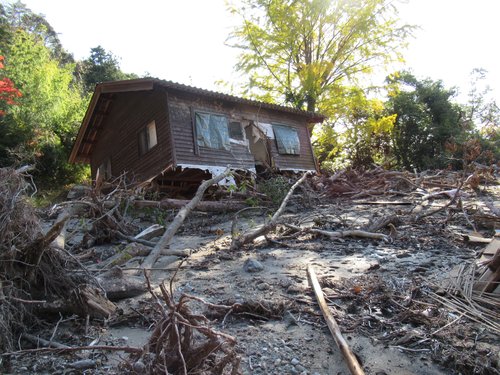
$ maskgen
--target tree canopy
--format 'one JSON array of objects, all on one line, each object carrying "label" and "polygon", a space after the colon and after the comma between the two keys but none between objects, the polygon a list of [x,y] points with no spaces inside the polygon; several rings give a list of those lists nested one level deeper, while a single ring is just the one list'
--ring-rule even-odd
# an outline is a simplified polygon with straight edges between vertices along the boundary
[{"label": "tree canopy", "polygon": [[137,75],[133,74],[127,74],[121,71],[118,59],[112,53],[107,51],[100,45],[91,49],[89,58],[83,61],[80,65],[79,70],[81,70],[81,74],[85,90],[88,92],[93,90],[96,84],[100,82],[137,78]]},{"label": "tree canopy", "polygon": [[242,50],[236,69],[247,76],[246,93],[260,99],[284,102],[298,108],[312,111],[319,110],[328,115],[331,107],[323,105],[329,98],[334,97],[341,86],[355,84],[364,74],[369,73],[378,65],[402,59],[401,50],[412,30],[411,26],[399,24],[396,8],[390,0],[242,0],[243,5],[233,6],[230,10],[242,18],[242,24],[231,34],[230,41],[233,46]]},{"label": "tree canopy", "polygon": [[95,83],[102,81],[128,78],[137,76],[125,74],[121,71],[116,57],[99,46],[92,49],[89,58],[81,62],[75,62],[73,56],[64,49],[55,30],[43,16],[34,13],[19,1],[5,6],[0,4],[0,69],[4,68],[0,74],[0,111],[4,112],[0,119],[0,164],[9,165],[20,163],[30,163],[36,166],[35,179],[46,186],[56,183],[73,181],[79,177],[84,169],[81,165],[69,165],[67,160],[90,97],[88,91],[92,90]]},{"label": "tree canopy", "polygon": [[397,115],[393,134],[394,152],[399,164],[405,168],[410,169],[441,168],[446,166],[450,161],[445,158],[446,152],[446,143],[452,140],[460,141],[463,137],[464,133],[462,118],[462,112],[460,106],[451,102],[451,98],[455,95],[455,91],[451,89],[446,89],[441,81],[433,81],[429,79],[419,80],[412,74],[408,72],[404,72],[398,75],[389,78],[390,84],[397,84],[395,90],[391,92],[388,104],[389,111]]}]

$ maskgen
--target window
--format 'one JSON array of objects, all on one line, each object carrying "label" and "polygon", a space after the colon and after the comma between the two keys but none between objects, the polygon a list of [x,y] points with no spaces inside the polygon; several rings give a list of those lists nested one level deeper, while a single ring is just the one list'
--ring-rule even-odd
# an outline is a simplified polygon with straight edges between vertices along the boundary
[{"label": "window", "polygon": [[239,122],[230,122],[229,125],[229,135],[231,139],[242,140],[244,140],[243,132],[242,130],[241,123]]},{"label": "window", "polygon": [[282,154],[299,155],[300,153],[300,143],[298,135],[297,129],[288,126],[280,125],[273,125],[273,129],[277,145],[278,153]]},{"label": "window", "polygon": [[227,120],[225,116],[207,113],[197,112],[195,114],[195,121],[197,140],[197,145],[200,146],[216,149],[221,149],[230,150],[230,146],[228,126]]},{"label": "window", "polygon": [[139,136],[139,145],[140,155],[143,155],[157,144],[157,138],[155,121],[153,121],[140,131]]}]

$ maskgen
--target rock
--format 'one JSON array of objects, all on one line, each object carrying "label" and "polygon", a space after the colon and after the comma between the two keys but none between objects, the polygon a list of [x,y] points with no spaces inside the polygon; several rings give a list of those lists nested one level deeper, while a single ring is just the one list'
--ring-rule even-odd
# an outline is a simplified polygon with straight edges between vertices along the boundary
[{"label": "rock", "polygon": [[67,199],[70,200],[75,200],[81,198],[85,196],[90,195],[91,189],[91,187],[83,185],[76,185],[71,188],[67,195]]},{"label": "rock", "polygon": [[71,362],[70,367],[80,370],[88,369],[96,367],[97,365],[96,361],[91,359],[83,359],[85,360],[80,360],[72,363]]},{"label": "rock", "polygon": [[264,268],[262,264],[258,261],[252,258],[248,258],[245,262],[243,266],[243,269],[247,272],[253,273],[262,271]]},{"label": "rock", "polygon": [[295,368],[301,373],[307,372],[306,368],[303,366],[299,364],[295,365]]},{"label": "rock", "polygon": [[145,373],[146,369],[146,368],[145,364],[141,361],[139,360],[133,364],[133,369],[136,374],[141,374]]},{"label": "rock", "polygon": [[295,366],[301,363],[300,362],[297,358],[292,358],[291,363],[291,364]]},{"label": "rock", "polygon": [[267,290],[271,289],[270,288],[270,285],[264,282],[262,282],[258,284],[257,283],[256,288],[262,291]]}]

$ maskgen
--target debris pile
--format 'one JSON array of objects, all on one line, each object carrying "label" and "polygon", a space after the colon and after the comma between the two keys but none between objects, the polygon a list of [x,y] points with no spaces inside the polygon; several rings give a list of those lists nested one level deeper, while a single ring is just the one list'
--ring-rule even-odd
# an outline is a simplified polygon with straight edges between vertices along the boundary
[{"label": "debris pile", "polygon": [[152,290],[149,280],[146,275],[148,282],[148,288],[154,299],[159,312],[160,317],[153,328],[151,335],[141,355],[132,355],[131,359],[126,363],[125,367],[136,373],[165,374],[179,374],[198,373],[219,375],[225,374],[239,375],[239,357],[235,351],[236,340],[232,337],[209,327],[209,321],[205,316],[191,312],[188,305],[190,301],[201,299],[185,294],[181,295],[177,303],[174,299],[172,287],[172,278],[168,292],[164,284],[160,284],[161,298]]},{"label": "debris pile", "polygon": [[33,187],[25,181],[30,177],[25,175],[26,169],[17,170],[6,168],[0,168],[0,320],[2,327],[2,335],[0,335],[0,349],[6,351],[13,349],[18,335],[26,331],[28,325],[38,315],[71,313],[100,318],[108,316],[117,308],[105,298],[95,279],[87,273],[72,273],[68,269],[78,269],[85,271],[75,257],[64,249],[64,240],[60,236],[69,217],[69,213],[62,213],[48,230],[43,231],[41,224],[32,207],[27,201],[27,195]]}]

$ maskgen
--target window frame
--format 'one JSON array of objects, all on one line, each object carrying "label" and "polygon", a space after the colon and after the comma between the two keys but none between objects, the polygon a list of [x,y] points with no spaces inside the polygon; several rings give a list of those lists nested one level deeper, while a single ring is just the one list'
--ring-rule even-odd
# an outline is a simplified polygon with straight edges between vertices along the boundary
[{"label": "window frame", "polygon": [[[158,145],[158,135],[155,120],[149,121],[147,125],[143,126],[138,133],[139,155],[142,156],[150,152],[154,148]],[[153,130],[151,133],[151,128]],[[152,143],[154,139],[154,144]],[[151,135],[154,134],[154,137]]]},{"label": "window frame", "polygon": [[[194,138],[194,142],[195,154],[199,155],[200,149],[201,148],[225,152],[231,152],[231,140],[229,132],[229,120],[227,115],[220,113],[205,110],[195,109],[192,112],[193,132]],[[199,139],[199,134],[197,123],[197,115],[217,116],[225,120],[227,135],[227,142],[222,142],[222,147],[213,147],[205,145],[201,145],[198,143]],[[227,148],[223,146],[227,144]]]},{"label": "window frame", "polygon": [[[276,148],[278,152],[278,154],[282,155],[293,156],[300,156],[301,154],[301,145],[299,133],[299,129],[293,126],[280,123],[271,123],[274,135]],[[296,133],[297,141],[297,152],[290,153],[285,151],[287,150],[283,150],[279,145],[278,138],[279,138],[277,133],[275,129],[277,128],[283,128],[291,130]]]}]

